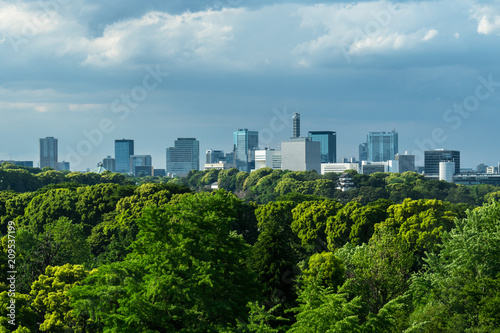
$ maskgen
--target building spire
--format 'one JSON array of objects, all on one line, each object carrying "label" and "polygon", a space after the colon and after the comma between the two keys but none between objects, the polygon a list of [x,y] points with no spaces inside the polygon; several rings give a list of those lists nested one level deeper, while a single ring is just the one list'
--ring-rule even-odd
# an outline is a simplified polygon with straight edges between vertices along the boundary
[{"label": "building spire", "polygon": [[297,112],[296,111],[292,117],[293,125],[293,133],[292,138],[296,138],[300,137],[300,113]]}]

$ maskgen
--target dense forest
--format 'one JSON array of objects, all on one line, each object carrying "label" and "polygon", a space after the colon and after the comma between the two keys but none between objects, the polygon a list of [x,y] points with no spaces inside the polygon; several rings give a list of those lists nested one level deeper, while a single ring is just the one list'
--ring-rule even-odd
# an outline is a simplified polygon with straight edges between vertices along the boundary
[{"label": "dense forest", "polygon": [[[500,188],[487,185],[464,186],[428,179],[416,173],[376,173],[368,176],[349,171],[355,187],[345,192],[336,189],[339,175],[262,169],[249,173],[232,170],[193,171],[185,178],[146,177],[136,178],[108,172],[102,174],[67,172],[19,167],[4,162],[0,167],[0,231],[1,235],[0,286],[0,332],[331,332],[500,332],[500,203]],[[14,256],[15,260],[15,325],[9,323],[10,286],[8,260]]]}]

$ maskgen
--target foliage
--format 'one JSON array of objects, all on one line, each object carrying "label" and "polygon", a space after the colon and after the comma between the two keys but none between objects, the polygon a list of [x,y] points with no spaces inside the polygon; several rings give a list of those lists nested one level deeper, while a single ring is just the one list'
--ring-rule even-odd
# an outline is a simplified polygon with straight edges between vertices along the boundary
[{"label": "foliage", "polygon": [[237,217],[236,204],[239,199],[224,191],[219,191],[212,194],[202,193],[181,196],[175,204],[146,208],[138,222],[140,231],[132,246],[133,250],[125,260],[101,267],[86,279],[83,286],[75,288],[72,293],[78,316],[96,324],[104,330],[139,332],[160,330],[182,332],[214,332],[236,326],[236,318],[246,315],[245,306],[256,287],[252,274],[243,263],[249,249],[241,237],[231,231],[231,224]]},{"label": "foliage", "polygon": [[40,325],[40,331],[59,332],[66,332],[81,324],[73,315],[73,313],[68,292],[71,288],[79,284],[88,274],[81,265],[73,265],[67,264],[63,266],[48,266],[45,271],[45,275],[40,275],[38,279],[32,284],[31,294],[33,298],[32,307],[37,312]]},{"label": "foliage", "polygon": [[500,224],[500,205],[495,202],[469,212],[466,220],[455,220],[456,227],[449,232],[443,234],[443,242],[440,253],[428,253],[426,260],[426,271],[415,276],[412,289],[415,299],[416,309],[411,318],[413,327],[420,327],[420,332],[453,332],[457,330],[475,332],[496,332],[500,326],[500,316],[498,310],[500,303]]},{"label": "foliage", "polygon": [[292,210],[293,216],[293,220],[291,224],[291,228],[298,236],[301,240],[302,246],[313,252],[318,252],[326,248],[326,226],[328,218],[337,214],[337,213],[343,206],[336,201],[326,200],[320,201],[306,201],[299,204]]}]

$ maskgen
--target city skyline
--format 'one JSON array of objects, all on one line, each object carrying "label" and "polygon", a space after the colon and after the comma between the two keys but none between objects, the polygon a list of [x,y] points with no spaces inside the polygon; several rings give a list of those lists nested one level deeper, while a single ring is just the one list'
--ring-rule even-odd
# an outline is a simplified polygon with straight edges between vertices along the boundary
[{"label": "city skyline", "polygon": [[[399,131],[399,151],[420,152],[415,164],[423,165],[423,148],[460,149],[463,167],[474,167],[478,164],[497,165],[500,152],[488,144],[496,140],[496,124],[500,119],[496,106],[500,101],[500,71],[496,55],[500,31],[500,6],[498,2],[459,1],[419,1],[394,3],[383,1],[340,2],[336,1],[213,1],[168,2],[152,1],[146,4],[130,1],[104,3],[93,0],[68,2],[51,0],[51,6],[42,7],[39,2],[1,0],[0,5],[0,71],[0,113],[3,125],[0,134],[0,160],[38,160],[35,145],[38,139],[51,136],[59,138],[59,160],[71,162],[71,169],[85,170],[113,153],[113,141],[118,138],[133,138],[138,152],[151,154],[160,168],[164,168],[164,149],[177,137],[196,137],[200,142],[200,151],[211,149],[231,151],[231,132],[240,127],[262,132],[261,145],[276,148],[292,135],[292,113],[301,112],[301,132],[324,130],[337,132],[337,159],[357,157],[359,145],[370,131]],[[80,161],[70,160],[71,151],[84,151]]]}]

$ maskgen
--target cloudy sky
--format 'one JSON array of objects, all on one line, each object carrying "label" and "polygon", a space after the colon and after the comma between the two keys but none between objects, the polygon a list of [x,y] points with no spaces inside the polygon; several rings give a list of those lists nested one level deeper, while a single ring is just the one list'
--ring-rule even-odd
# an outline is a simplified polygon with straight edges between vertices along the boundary
[{"label": "cloudy sky", "polygon": [[94,166],[107,155],[114,155],[114,139],[135,139],[135,154],[151,154],[155,168],[165,168],[165,150],[179,137],[197,137],[203,157],[206,149],[232,150],[232,131],[242,128],[261,131],[261,146],[278,147],[279,143],[291,136],[291,114],[301,112],[303,136],[310,130],[332,130],[337,132],[338,158],[357,156],[359,143],[364,142],[368,131],[398,131],[400,152],[409,151],[420,156],[421,150],[435,147],[461,150],[463,167],[475,167],[478,163],[495,164],[500,160],[498,141],[500,89],[500,1],[447,0],[399,2],[375,1],[344,2],[332,1],[190,0],[151,1],[113,0],[52,0],[46,1],[0,0],[0,159],[32,160],[38,164],[38,138],[52,136],[59,138],[59,160],[71,161],[71,169],[82,170]]}]

